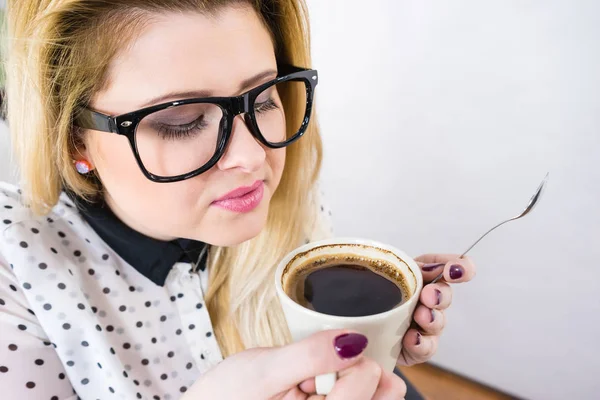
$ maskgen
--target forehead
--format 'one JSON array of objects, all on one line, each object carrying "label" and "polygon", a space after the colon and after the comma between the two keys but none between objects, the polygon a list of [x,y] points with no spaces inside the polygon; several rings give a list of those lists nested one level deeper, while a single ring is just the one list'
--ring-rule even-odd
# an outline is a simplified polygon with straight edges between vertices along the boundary
[{"label": "forehead", "polygon": [[210,91],[216,96],[229,96],[237,94],[241,82],[268,69],[277,69],[274,48],[269,32],[251,7],[226,7],[213,16],[196,13],[166,14],[154,17],[141,34],[113,60],[110,66],[107,87],[94,98],[94,108],[110,114],[117,114],[134,110],[149,99],[171,92]]}]

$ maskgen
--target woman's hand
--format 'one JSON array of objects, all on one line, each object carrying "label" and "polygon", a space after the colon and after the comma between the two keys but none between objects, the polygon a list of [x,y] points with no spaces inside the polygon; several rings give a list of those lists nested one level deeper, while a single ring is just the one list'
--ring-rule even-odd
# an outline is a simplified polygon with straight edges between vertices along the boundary
[{"label": "woman's hand", "polygon": [[[331,330],[315,334],[304,340],[278,348],[258,348],[245,351],[228,358],[202,376],[186,393],[184,400],[208,399],[283,400],[318,399],[339,400],[366,400],[403,399],[406,392],[406,387],[403,381],[391,372],[383,371],[378,364],[361,355],[367,344],[364,336],[341,330]],[[327,397],[314,395],[315,389],[314,376],[335,371],[338,372],[338,379],[332,391]]]},{"label": "woman's hand", "polygon": [[409,329],[403,339],[403,349],[398,360],[398,365],[408,366],[424,362],[430,359],[436,351],[439,337],[446,323],[444,310],[450,306],[452,299],[452,289],[448,283],[460,283],[470,281],[475,275],[476,268],[469,257],[461,258],[457,255],[447,254],[429,254],[415,258],[423,273],[424,284],[429,283],[443,271],[445,278],[434,284],[429,284],[424,286],[420,296],[420,303],[417,307],[414,314],[414,321],[419,329]]}]

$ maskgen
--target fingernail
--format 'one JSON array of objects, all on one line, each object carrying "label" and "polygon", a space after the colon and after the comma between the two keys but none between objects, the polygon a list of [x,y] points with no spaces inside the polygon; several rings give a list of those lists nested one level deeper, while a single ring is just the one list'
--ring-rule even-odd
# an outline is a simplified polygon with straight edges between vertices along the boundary
[{"label": "fingernail", "polygon": [[416,346],[419,346],[421,343],[421,336],[422,336],[420,332],[417,332],[416,341]]},{"label": "fingernail", "polygon": [[429,263],[423,265],[422,268],[423,271],[430,272],[435,270],[445,265],[444,263]]},{"label": "fingernail", "polygon": [[435,289],[435,292],[437,301],[436,305],[440,305],[441,303],[442,298],[442,294],[440,290],[439,289]]},{"label": "fingernail", "polygon": [[346,333],[348,334],[343,334],[335,338],[334,343],[334,347],[339,357],[343,359],[348,359],[353,358],[361,354],[367,346],[368,340],[364,335],[356,333]]},{"label": "fingernail", "polygon": [[463,269],[461,265],[455,264],[450,267],[449,274],[451,279],[454,280],[460,279],[463,275]]},{"label": "fingernail", "polygon": [[435,320],[435,311],[432,309],[430,310],[431,314],[431,318],[430,322],[433,323]]}]

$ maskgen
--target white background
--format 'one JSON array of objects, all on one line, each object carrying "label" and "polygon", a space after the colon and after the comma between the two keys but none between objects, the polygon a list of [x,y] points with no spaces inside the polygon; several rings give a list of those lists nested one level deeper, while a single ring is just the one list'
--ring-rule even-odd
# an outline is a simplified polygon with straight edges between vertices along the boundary
[{"label": "white background", "polygon": [[434,362],[523,398],[540,399],[600,399],[600,23],[600,1],[518,0],[504,1],[456,0],[451,2],[380,0],[362,2],[343,0],[309,0],[312,20],[314,66],[319,70],[318,108],[326,149],[324,180],[338,234],[365,236],[394,244],[415,256],[427,252],[462,252],[486,229],[523,210],[547,171],[551,173],[548,189],[538,207],[526,218],[503,227],[486,238],[472,252],[480,270],[475,282],[456,288],[455,301],[448,315],[448,324]]},{"label": "white background", "polygon": [[[600,2],[589,0],[526,0],[499,1],[456,0],[452,2],[377,0],[362,2],[343,0],[308,0],[312,18],[314,66],[319,69],[318,108],[326,149],[323,179],[339,235],[362,236],[389,242],[414,255],[429,252],[461,252],[493,224],[521,212],[547,171],[552,172],[549,186],[538,208],[527,218],[501,227],[471,252],[480,269],[475,282],[457,288],[435,363],[524,398],[540,400],[600,398],[600,144]],[[9,179],[6,152],[0,154],[0,179]],[[6,147],[6,128],[1,127],[0,146]]]}]

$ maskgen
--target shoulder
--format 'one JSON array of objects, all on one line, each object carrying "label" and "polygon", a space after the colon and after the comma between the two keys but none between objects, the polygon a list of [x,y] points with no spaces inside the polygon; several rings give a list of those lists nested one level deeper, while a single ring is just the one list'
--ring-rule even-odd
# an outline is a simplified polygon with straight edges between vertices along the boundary
[{"label": "shoulder", "polygon": [[58,203],[45,215],[36,215],[23,203],[20,189],[16,186],[2,182],[0,182],[0,255],[10,264],[27,261],[28,263],[46,253],[56,253],[61,244],[67,236],[79,236],[83,232],[75,232],[77,226],[81,229],[86,226],[73,203],[66,195],[62,194]]}]

